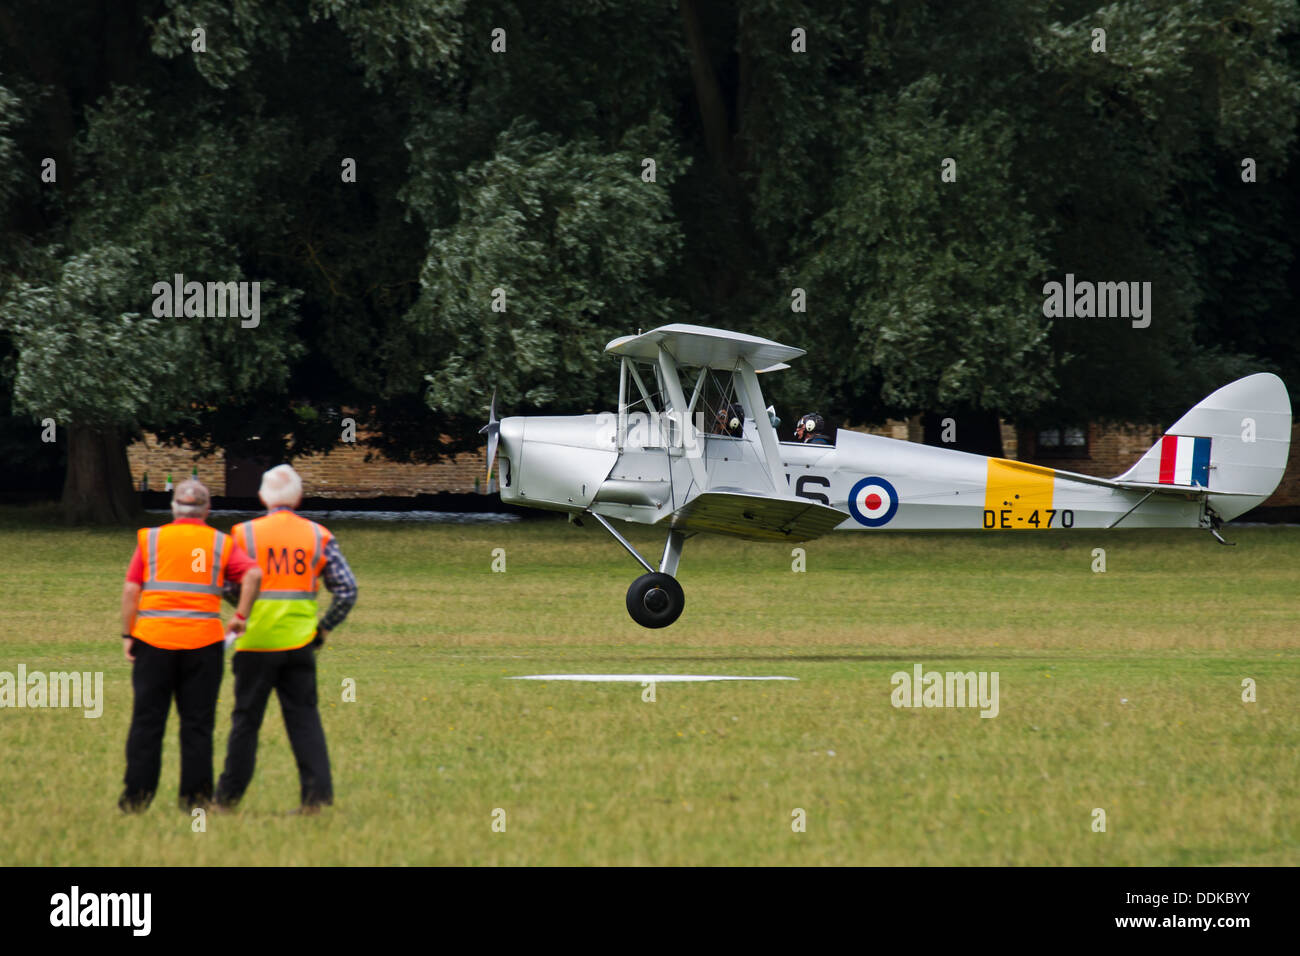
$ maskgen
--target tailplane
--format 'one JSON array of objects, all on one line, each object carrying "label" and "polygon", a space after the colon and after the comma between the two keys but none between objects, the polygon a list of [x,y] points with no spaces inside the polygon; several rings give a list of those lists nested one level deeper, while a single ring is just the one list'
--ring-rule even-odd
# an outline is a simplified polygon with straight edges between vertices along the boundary
[{"label": "tailplane", "polygon": [[1209,507],[1225,522],[1255,507],[1269,497],[1277,487],[1287,466],[1291,434],[1291,405],[1283,380],[1270,373],[1257,373],[1238,380],[1215,391],[1180,418],[1134,466],[1115,480],[1178,489],[1207,489]]}]

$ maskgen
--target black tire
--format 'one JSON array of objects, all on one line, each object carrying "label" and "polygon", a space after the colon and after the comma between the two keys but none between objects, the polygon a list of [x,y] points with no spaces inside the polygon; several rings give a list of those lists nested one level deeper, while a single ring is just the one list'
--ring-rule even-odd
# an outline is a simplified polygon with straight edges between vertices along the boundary
[{"label": "black tire", "polygon": [[647,573],[636,579],[628,589],[626,603],[629,614],[637,623],[647,628],[661,628],[673,624],[678,618],[684,609],[684,593],[679,583],[670,575],[662,573]]}]

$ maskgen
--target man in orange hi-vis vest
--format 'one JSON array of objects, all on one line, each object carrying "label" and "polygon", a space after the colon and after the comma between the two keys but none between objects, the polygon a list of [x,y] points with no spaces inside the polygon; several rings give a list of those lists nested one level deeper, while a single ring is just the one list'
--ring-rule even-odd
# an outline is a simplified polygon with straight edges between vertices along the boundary
[{"label": "man in orange hi-vis vest", "polygon": [[239,606],[228,630],[242,634],[258,592],[261,573],[254,561],[226,535],[206,524],[211,502],[207,488],[195,479],[178,483],[172,497],[173,521],[160,527],[139,529],[137,547],[129,566],[122,596],[122,631],[124,656],[132,663],[133,710],[126,748],[126,772],[119,807],[128,812],[143,810],[151,803],[159,781],[163,737],[173,696],[180,719],[180,804],[184,810],[210,802],[213,792],[213,735],[217,698],[223,671],[223,629],[219,615],[223,588],[228,584],[240,584]]},{"label": "man in orange hi-vis vest", "polygon": [[[218,783],[215,800],[220,807],[233,808],[243,796],[253,776],[260,728],[271,691],[275,690],[299,773],[301,812],[312,813],[333,802],[331,771],[317,699],[315,654],[330,631],[343,621],[356,599],[356,582],[332,534],[323,526],[295,513],[303,494],[301,479],[289,465],[281,465],[264,473],[259,494],[268,514],[233,527],[231,536],[255,559],[263,572],[262,589],[245,631],[236,642],[232,666],[235,677],[235,704],[225,766]],[[317,591],[322,582],[334,597],[328,612],[318,618]]]}]

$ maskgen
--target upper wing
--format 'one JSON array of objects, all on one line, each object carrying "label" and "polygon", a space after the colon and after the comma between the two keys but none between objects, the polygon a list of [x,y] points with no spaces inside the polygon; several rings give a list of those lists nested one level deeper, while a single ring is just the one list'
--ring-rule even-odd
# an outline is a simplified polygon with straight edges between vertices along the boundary
[{"label": "upper wing", "polygon": [[680,367],[707,367],[719,369],[733,369],[739,359],[743,359],[756,369],[767,371],[805,354],[804,349],[781,344],[768,339],[732,331],[679,323],[662,326],[644,334],[624,336],[609,342],[604,351],[624,357],[644,361],[657,361],[659,346],[666,348]]},{"label": "upper wing", "polygon": [[844,521],[849,515],[836,509],[799,497],[773,497],[735,490],[711,490],[699,494],[672,515],[671,523],[674,530],[707,532],[730,535],[752,540],[781,541],[803,541],[826,534]]}]

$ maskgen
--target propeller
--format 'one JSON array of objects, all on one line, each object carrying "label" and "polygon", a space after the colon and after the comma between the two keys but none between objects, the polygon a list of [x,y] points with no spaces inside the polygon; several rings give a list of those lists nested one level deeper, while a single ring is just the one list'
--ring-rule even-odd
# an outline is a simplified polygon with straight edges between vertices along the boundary
[{"label": "propeller", "polygon": [[479,434],[487,434],[487,479],[490,480],[499,442],[500,424],[495,411],[495,401],[496,393],[495,388],[491,400],[489,423],[480,430]]}]

